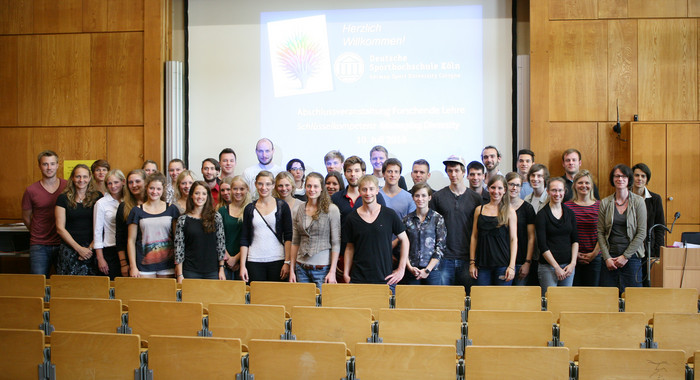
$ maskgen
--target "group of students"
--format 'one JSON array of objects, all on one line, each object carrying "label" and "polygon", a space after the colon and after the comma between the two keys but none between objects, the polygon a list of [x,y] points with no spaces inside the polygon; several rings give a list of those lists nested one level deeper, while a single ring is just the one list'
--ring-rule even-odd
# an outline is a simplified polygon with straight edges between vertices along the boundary
[{"label": "group of students", "polygon": [[[342,282],[373,282],[442,285],[541,285],[543,294],[548,286],[641,286],[647,216],[663,219],[663,210],[645,185],[652,175],[646,165],[638,164],[632,169],[620,163],[612,169],[609,180],[616,192],[600,202],[592,177],[586,169],[576,172],[569,184],[566,177],[551,177],[546,166],[534,163],[534,153],[522,150],[519,155],[532,155],[526,173],[496,173],[484,157],[485,167],[491,171],[481,195],[463,184],[467,170],[463,158],[452,156],[443,162],[451,185],[435,193],[425,181],[429,178],[429,163],[417,159],[412,169],[413,188],[407,192],[400,161],[389,157],[385,147],[375,147],[370,153],[374,174],[365,174],[364,160],[355,155],[346,160],[335,150],[324,158],[329,174],[307,173],[303,161],[294,158],[278,173],[263,169],[272,162],[261,160],[252,184],[245,176],[216,176],[222,167],[216,159],[206,159],[202,166],[203,182],[177,158],[168,164],[169,180],[159,171],[156,162],[146,161],[141,169],[131,170],[126,176],[103,160],[74,167],[68,180],[57,179],[58,157],[53,151],[43,151],[38,158],[43,179],[27,188],[23,201],[24,219],[32,234],[31,249],[32,272],[48,274],[54,256],[57,274],[152,277],[200,278],[225,280],[312,282],[316,284]],[[53,244],[47,212],[52,200],[58,244]],[[233,152],[235,168],[235,152],[226,148],[218,158]]]}]

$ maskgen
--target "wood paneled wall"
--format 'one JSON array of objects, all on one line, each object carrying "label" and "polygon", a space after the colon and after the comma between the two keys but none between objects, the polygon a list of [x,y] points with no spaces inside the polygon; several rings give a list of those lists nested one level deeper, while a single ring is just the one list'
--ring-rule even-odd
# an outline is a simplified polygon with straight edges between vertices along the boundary
[{"label": "wood paneled wall", "polygon": [[[613,192],[607,181],[609,170],[618,162],[630,164],[630,143],[622,141],[611,131],[616,119],[618,103],[623,130],[622,139],[629,138],[630,123],[637,114],[640,121],[673,121],[696,122],[700,119],[698,112],[698,25],[700,14],[700,0],[530,0],[531,88],[531,148],[536,152],[538,161],[547,164],[553,175],[562,175],[561,152],[570,147],[579,148],[583,156],[583,167],[588,169],[596,176],[602,197]],[[649,141],[649,149],[653,151],[655,144],[664,142]]]},{"label": "wood paneled wall", "polygon": [[169,58],[169,34],[170,0],[0,0],[0,54],[4,62],[0,66],[0,142],[4,169],[0,171],[0,182],[7,185],[0,195],[0,222],[21,219],[21,197],[27,185],[41,178],[35,156],[42,150],[51,149],[59,153],[61,165],[64,160],[107,158],[113,168],[119,168],[126,172],[141,165],[146,158],[162,162],[163,150],[163,62]]}]

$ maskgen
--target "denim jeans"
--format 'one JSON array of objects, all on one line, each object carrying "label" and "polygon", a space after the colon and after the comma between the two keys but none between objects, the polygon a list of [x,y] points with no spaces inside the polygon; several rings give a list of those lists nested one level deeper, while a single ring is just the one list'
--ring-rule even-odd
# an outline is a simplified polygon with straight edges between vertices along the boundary
[{"label": "denim jeans", "polygon": [[505,273],[508,266],[500,266],[498,267],[478,267],[478,273],[475,285],[479,286],[498,285],[511,285],[513,281],[505,281]]},{"label": "denim jeans", "polygon": [[214,271],[209,273],[204,273],[187,270],[183,269],[183,275],[185,279],[207,279],[218,280],[218,271]]},{"label": "denim jeans", "polygon": [[440,276],[441,278],[440,285],[461,285],[465,287],[467,294],[469,294],[472,283],[472,280],[468,271],[469,266],[467,260],[453,259],[442,259],[440,262]]},{"label": "denim jeans", "polygon": [[515,277],[512,282],[513,287],[514,286],[527,286],[529,278],[533,269],[532,262],[530,265],[530,270],[525,278],[521,279],[518,278],[518,275],[522,266],[523,265],[516,265],[515,270]]},{"label": "denim jeans", "polygon": [[624,292],[626,287],[641,287],[642,283],[642,276],[641,259],[635,254],[630,258],[625,266],[611,271],[607,269],[607,267],[604,261],[601,263],[600,282],[600,286],[611,287],[619,287],[620,294]]},{"label": "denim jeans", "polygon": [[595,287],[599,286],[601,270],[602,259],[602,255],[598,254],[589,264],[578,263],[576,267],[576,272],[574,278],[573,286],[582,286]]},{"label": "denim jeans", "polygon": [[[574,277],[575,275],[575,271],[568,277],[563,280],[558,280],[556,273],[554,269],[550,264],[546,263],[541,263],[538,267],[538,275],[541,288],[542,296],[545,296],[547,288],[551,286],[572,286]],[[560,264],[560,268],[564,268],[569,264]]]},{"label": "denim jeans", "polygon": [[403,280],[402,279],[401,284],[412,285],[442,285],[442,276],[440,268],[440,264],[438,264],[429,274],[427,278],[418,280],[411,273],[405,272]]},{"label": "denim jeans", "polygon": [[237,270],[235,271],[231,269],[230,270],[227,266],[224,268],[224,272],[227,280],[236,280],[239,275]]},{"label": "denim jeans", "polygon": [[32,274],[44,274],[47,278],[49,277],[52,265],[55,265],[58,255],[59,245],[30,245],[30,266]]},{"label": "denim jeans", "polygon": [[325,280],[325,278],[328,274],[330,269],[330,265],[325,266],[321,269],[304,268],[302,264],[296,262],[295,273],[297,282],[304,283],[315,283],[320,291]]}]

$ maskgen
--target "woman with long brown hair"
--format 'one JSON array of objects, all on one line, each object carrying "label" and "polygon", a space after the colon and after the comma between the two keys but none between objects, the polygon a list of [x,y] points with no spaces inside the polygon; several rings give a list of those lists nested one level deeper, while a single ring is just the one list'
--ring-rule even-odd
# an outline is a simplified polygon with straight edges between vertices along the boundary
[{"label": "woman with long brown hair", "polygon": [[56,228],[58,233],[62,240],[57,261],[57,275],[94,275],[97,271],[96,259],[93,250],[93,209],[96,202],[103,195],[95,189],[92,179],[90,170],[84,163],[75,166],[71,173],[68,183],[63,193],[58,197],[55,210]]},{"label": "woman with long brown hair", "polygon": [[197,181],[192,186],[188,195],[186,213],[178,218],[175,230],[175,270],[178,283],[181,283],[183,278],[207,279],[214,279],[225,280],[224,265],[225,241],[222,218],[220,214],[215,210],[210,188],[203,181]]}]

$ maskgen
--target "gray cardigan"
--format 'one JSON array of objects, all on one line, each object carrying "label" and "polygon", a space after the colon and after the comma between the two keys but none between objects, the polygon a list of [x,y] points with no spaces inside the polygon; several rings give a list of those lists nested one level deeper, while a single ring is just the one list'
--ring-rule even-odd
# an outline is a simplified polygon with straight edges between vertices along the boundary
[{"label": "gray cardigan", "polygon": [[[644,240],[646,235],[647,215],[646,205],[643,198],[630,191],[627,212],[627,233],[630,243],[623,253],[624,256],[629,259],[635,253],[641,258],[645,256]],[[598,241],[604,260],[612,258],[609,249],[609,237],[612,229],[615,207],[615,193],[600,201],[599,213],[597,227],[597,233]]]},{"label": "gray cardigan", "polygon": [[338,207],[331,202],[328,213],[320,213],[318,220],[312,220],[308,229],[304,227],[306,223],[307,216],[305,211],[306,201],[299,206],[293,222],[293,232],[292,245],[299,245],[298,257],[311,257],[317,253],[329,249],[333,252],[340,252],[340,213]]}]

